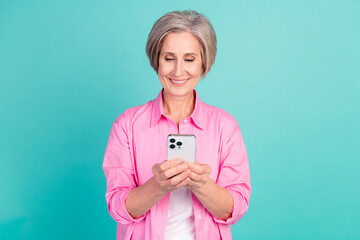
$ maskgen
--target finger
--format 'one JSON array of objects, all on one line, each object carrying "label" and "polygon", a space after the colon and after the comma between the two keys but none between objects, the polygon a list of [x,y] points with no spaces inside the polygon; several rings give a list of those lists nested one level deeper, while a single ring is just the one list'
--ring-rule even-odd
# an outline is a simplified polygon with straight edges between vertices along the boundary
[{"label": "finger", "polygon": [[154,165],[153,164],[152,171],[154,175],[158,175],[158,173],[160,173],[167,169],[169,169],[167,168],[173,164],[177,164],[181,162],[181,160],[173,159],[171,160],[166,160],[161,163],[158,163]]},{"label": "finger", "polygon": [[186,187],[190,189],[195,189],[201,187],[202,185],[201,183],[197,182],[194,181],[189,178],[188,177],[189,181],[188,179]]},{"label": "finger", "polygon": [[203,166],[205,165],[192,163],[189,162],[188,164],[190,169],[191,169],[191,171],[196,173],[199,174],[203,174],[204,168]]},{"label": "finger", "polygon": [[176,166],[169,169],[165,171],[161,172],[161,174],[160,174],[162,179],[168,179],[173,177],[183,172],[187,169],[188,169],[188,165],[186,163],[182,163],[182,164]]},{"label": "finger", "polygon": [[174,167],[182,163],[181,162],[181,161],[182,160],[174,158],[176,159],[167,160],[162,163],[160,163],[158,167],[159,167],[159,172],[161,172]]},{"label": "finger", "polygon": [[191,181],[189,177],[186,177],[186,178],[176,185],[175,188],[176,189],[184,187],[186,187],[190,181]]},{"label": "finger", "polygon": [[189,174],[189,178],[193,181],[198,182],[202,180],[202,175],[200,175],[194,172],[192,172]]},{"label": "finger", "polygon": [[161,164],[157,164],[153,165],[152,169],[152,173],[155,175],[160,171],[159,166]]},{"label": "finger", "polygon": [[190,167],[189,165],[189,167],[192,171],[202,175],[211,173],[212,170],[210,166],[206,164],[194,164]]},{"label": "finger", "polygon": [[186,179],[191,172],[188,168],[187,170],[182,172],[182,173],[175,176],[170,179],[169,178],[169,183],[173,186],[175,186],[182,182],[182,181]]}]

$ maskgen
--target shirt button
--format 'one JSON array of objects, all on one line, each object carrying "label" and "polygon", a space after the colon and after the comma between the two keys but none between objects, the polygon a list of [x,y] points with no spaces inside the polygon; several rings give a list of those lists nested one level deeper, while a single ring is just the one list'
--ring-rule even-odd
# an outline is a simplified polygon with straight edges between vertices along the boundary
[{"label": "shirt button", "polygon": [[198,213],[197,218],[200,220],[202,216],[199,214]]}]

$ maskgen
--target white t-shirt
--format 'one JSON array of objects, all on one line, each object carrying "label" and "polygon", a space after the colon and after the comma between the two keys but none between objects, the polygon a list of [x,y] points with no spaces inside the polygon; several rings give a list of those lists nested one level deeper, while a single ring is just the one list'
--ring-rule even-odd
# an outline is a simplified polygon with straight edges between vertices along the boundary
[{"label": "white t-shirt", "polygon": [[181,188],[176,190],[175,190],[170,193],[170,199],[169,203],[167,223],[166,225],[165,240],[195,240],[195,227],[193,211],[193,205],[192,200],[191,191],[185,188]]}]

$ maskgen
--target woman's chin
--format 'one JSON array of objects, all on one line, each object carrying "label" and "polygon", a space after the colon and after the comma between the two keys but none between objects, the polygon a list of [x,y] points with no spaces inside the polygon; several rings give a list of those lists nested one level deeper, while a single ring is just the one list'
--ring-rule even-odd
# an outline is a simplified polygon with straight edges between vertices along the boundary
[{"label": "woman's chin", "polygon": [[188,95],[191,96],[193,92],[193,89],[183,88],[177,88],[165,89],[164,87],[164,93],[169,96],[178,97],[184,97]]}]

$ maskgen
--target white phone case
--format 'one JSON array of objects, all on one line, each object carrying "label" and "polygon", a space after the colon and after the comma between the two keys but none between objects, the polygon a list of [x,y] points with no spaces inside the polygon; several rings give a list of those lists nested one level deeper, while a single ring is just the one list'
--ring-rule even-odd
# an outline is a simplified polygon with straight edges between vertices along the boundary
[{"label": "white phone case", "polygon": [[170,134],[169,136],[168,134],[167,145],[167,154],[168,160],[174,159],[175,158],[179,158],[183,161],[181,162],[187,161],[195,163],[196,155],[195,157],[196,147],[196,139],[195,135],[177,134]]}]

